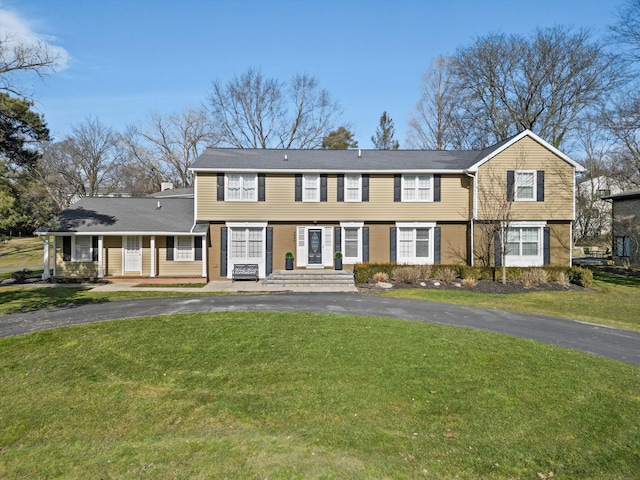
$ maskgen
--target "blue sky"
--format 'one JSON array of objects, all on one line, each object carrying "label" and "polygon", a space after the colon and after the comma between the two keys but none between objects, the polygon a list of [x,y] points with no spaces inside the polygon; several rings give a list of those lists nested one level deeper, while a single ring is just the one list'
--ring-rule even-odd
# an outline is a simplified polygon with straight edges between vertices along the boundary
[{"label": "blue sky", "polygon": [[607,34],[607,26],[615,22],[615,12],[623,0],[388,0],[265,1],[145,0],[0,0],[0,35],[14,29],[32,35],[63,49],[67,63],[43,81],[29,76],[21,79],[34,95],[37,109],[44,114],[54,138],[61,139],[86,118],[97,118],[104,124],[120,131],[128,125],[144,122],[151,112],[166,114],[203,105],[215,79],[224,82],[252,67],[284,81],[299,73],[310,73],[338,100],[342,108],[341,123],[350,125],[361,148],[373,148],[370,139],[378,125],[381,113],[386,110],[395,122],[397,139],[406,147],[407,121],[420,95],[421,76],[435,56],[453,53],[478,37],[494,32],[528,34],[536,28],[560,25],[591,29],[596,38]]}]

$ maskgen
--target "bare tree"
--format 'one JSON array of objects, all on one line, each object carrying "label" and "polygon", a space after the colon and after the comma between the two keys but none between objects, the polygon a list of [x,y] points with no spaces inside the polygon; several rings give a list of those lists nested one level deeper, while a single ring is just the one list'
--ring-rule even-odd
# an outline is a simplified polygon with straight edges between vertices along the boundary
[{"label": "bare tree", "polygon": [[610,27],[615,41],[617,49],[622,50],[625,57],[632,62],[640,62],[640,0],[627,0],[618,10],[617,14],[618,22]]},{"label": "bare tree", "polygon": [[320,148],[324,137],[334,128],[339,107],[326,90],[319,88],[317,80],[305,74],[295,76],[287,86],[277,79],[265,78],[260,71],[249,69],[246,73],[233,79],[226,84],[216,81],[208,100],[208,107],[213,131],[221,144],[239,148]]},{"label": "bare tree", "polygon": [[147,172],[148,177],[171,181],[178,187],[188,187],[192,185],[190,167],[204,149],[214,141],[213,137],[209,130],[205,111],[200,109],[186,109],[180,113],[169,115],[164,117],[158,114],[152,114],[146,124],[141,127],[130,127],[124,137],[130,154],[139,164],[142,169]]},{"label": "bare tree", "polygon": [[463,129],[461,123],[463,119],[460,110],[460,97],[456,90],[456,85],[450,70],[450,58],[441,55],[431,63],[430,67],[422,76],[422,94],[409,121],[410,128],[407,140],[410,146],[417,149],[440,150],[462,148],[464,144]]},{"label": "bare tree", "polygon": [[79,125],[73,128],[72,133],[60,142],[48,145],[40,162],[40,168],[50,196],[61,206],[70,201],[72,197],[96,196],[112,193],[118,187],[123,157],[123,146],[118,133],[105,126],[97,119],[88,119]]},{"label": "bare tree", "polygon": [[587,30],[574,31],[561,27],[538,29],[531,38],[514,35],[494,34],[478,39],[471,46],[459,49],[453,58],[452,69],[459,87],[466,119],[479,130],[473,133],[476,137],[485,138],[491,143],[504,140],[525,129],[530,129],[557,147],[574,131],[582,115],[606,102],[612,90],[619,86],[622,76],[619,64],[614,57],[607,54],[601,45],[591,40]]},{"label": "bare tree", "polygon": [[55,71],[55,68],[66,61],[65,51],[41,41],[34,40],[30,41],[11,35],[0,35],[0,89],[14,95],[23,96],[22,90],[15,81],[14,74],[21,72],[31,72],[40,77]]}]

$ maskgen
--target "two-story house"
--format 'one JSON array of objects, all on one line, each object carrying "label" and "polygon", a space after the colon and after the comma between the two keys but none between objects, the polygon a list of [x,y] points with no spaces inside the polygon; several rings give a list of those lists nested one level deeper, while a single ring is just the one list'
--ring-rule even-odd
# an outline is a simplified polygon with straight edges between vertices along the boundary
[{"label": "two-story house", "polygon": [[572,226],[575,216],[575,174],[583,167],[531,132],[526,131],[482,151],[436,151],[207,149],[192,166],[195,188],[193,200],[165,198],[155,205],[155,199],[84,199],[55,218],[49,228],[41,228],[37,233],[54,241],[54,275],[89,273],[99,276],[201,276],[210,279],[230,278],[235,264],[258,264],[261,279],[285,267],[285,252],[293,252],[297,269],[332,268],[334,252],[341,252],[346,266],[364,262],[394,262],[400,264],[440,263],[539,266],[547,264],[570,265]]}]

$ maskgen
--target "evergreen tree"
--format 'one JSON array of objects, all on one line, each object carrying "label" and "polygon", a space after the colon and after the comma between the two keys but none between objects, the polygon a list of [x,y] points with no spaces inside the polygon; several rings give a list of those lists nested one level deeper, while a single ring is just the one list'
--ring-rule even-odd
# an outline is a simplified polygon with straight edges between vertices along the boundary
[{"label": "evergreen tree", "polygon": [[399,147],[399,142],[393,138],[395,131],[393,120],[388,116],[386,110],[380,118],[380,124],[377,129],[375,135],[370,138],[377,150],[397,150]]},{"label": "evergreen tree", "polygon": [[339,149],[358,148],[358,142],[353,139],[354,134],[343,126],[340,126],[337,130],[331,131],[328,135],[323,138],[322,145],[322,149]]}]

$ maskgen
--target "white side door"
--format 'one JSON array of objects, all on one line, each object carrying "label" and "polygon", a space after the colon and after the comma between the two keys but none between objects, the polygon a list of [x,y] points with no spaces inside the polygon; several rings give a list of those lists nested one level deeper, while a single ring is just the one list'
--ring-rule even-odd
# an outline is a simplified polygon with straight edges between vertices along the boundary
[{"label": "white side door", "polygon": [[127,236],[123,238],[124,254],[124,272],[127,273],[134,272],[142,274],[142,246],[141,237],[137,236]]}]

